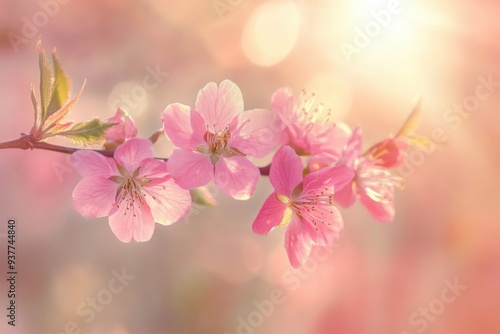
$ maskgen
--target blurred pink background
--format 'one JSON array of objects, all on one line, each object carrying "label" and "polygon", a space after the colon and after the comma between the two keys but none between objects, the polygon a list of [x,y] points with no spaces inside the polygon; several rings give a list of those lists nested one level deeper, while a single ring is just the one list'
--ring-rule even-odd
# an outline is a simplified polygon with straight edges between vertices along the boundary
[{"label": "blurred pink background", "polygon": [[[170,102],[193,104],[199,89],[208,82],[232,79],[243,91],[246,109],[270,106],[271,93],[283,86],[317,91],[318,99],[333,109],[334,116],[352,126],[363,125],[366,147],[397,131],[411,110],[413,97],[420,94],[424,119],[417,132],[432,138],[437,130],[447,135],[432,152],[412,152],[412,162],[402,171],[407,187],[396,195],[396,218],[391,224],[379,224],[359,204],[343,212],[346,224],[340,244],[328,258],[299,272],[291,270],[283,246],[284,228],[273,231],[267,238],[253,234],[250,225],[271,188],[266,177],[260,180],[254,197],[245,203],[217,194],[218,208],[195,209],[187,220],[168,227],[158,226],[150,243],[122,244],[114,237],[105,219],[85,220],[73,210],[71,193],[79,178],[64,155],[45,151],[0,150],[0,269],[0,333],[79,333],[67,323],[75,322],[80,333],[98,334],[271,333],[309,334],[500,333],[500,223],[499,218],[500,190],[500,130],[500,85],[489,85],[490,91],[471,112],[455,113],[449,109],[471,100],[484,79],[500,83],[500,4],[491,0],[401,0],[398,13],[375,20],[373,13],[388,13],[389,0],[248,1],[240,0],[153,1],[107,0],[34,1],[0,0],[0,141],[15,139],[32,128],[33,114],[29,93],[31,83],[38,85],[36,38],[41,35],[45,49],[57,48],[62,64],[73,81],[73,92],[87,79],[85,92],[71,114],[76,121],[96,116],[107,118],[114,114],[116,100],[142,83],[150,68],[169,73],[158,80],[158,86],[126,106],[136,121],[141,135],[147,136],[160,127],[159,115]],[[6,247],[7,219],[17,220],[18,297],[16,327],[7,326]],[[78,306],[97,295],[123,267],[134,279],[89,321],[76,311]],[[442,290],[457,280],[465,288],[450,303],[442,303]],[[168,157],[172,148],[164,138],[156,147],[157,156]],[[28,39],[24,25],[35,16],[39,25]],[[366,47],[357,35],[372,24]],[[282,303],[276,304],[269,299],[275,289],[282,293]],[[426,318],[419,313],[431,306],[440,313]],[[344,55],[345,45],[358,48],[351,58]],[[13,47],[12,34],[26,38]],[[51,143],[73,145],[58,138]],[[255,305],[268,305],[264,313]]]}]

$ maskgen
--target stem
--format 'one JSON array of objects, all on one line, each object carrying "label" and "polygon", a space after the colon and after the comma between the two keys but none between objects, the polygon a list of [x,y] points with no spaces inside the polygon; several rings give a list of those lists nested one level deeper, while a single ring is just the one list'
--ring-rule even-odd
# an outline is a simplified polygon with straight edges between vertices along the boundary
[{"label": "stem", "polygon": [[[73,148],[69,147],[65,147],[51,144],[43,142],[39,142],[35,144],[33,148],[38,149],[46,150],[56,152],[71,154],[77,151],[82,150],[87,150],[85,149]],[[107,157],[113,157],[114,153],[114,150],[103,150],[91,149],[87,149],[101,154]]]},{"label": "stem", "polygon": [[21,138],[16,140],[0,143],[0,149],[18,148],[21,149],[25,150],[32,147],[28,144],[30,143],[25,141],[20,140],[23,138]]},{"label": "stem", "polygon": [[155,144],[159,138],[164,134],[163,129],[157,129],[148,139],[154,144]]},{"label": "stem", "polygon": [[[22,136],[18,139],[6,142],[0,143],[0,149],[20,149],[25,150],[32,149],[30,150],[37,149],[46,150],[60,153],[71,154],[77,151],[82,150],[87,150],[96,152],[104,156],[109,157],[113,157],[115,150],[84,149],[78,148],[66,147],[38,141],[32,137],[34,136],[22,134]],[[269,175],[271,165],[269,165],[264,167],[260,167],[259,170],[261,175],[265,176]],[[154,143],[158,139],[161,134],[157,130],[149,139]],[[166,162],[169,158],[155,158]]]}]

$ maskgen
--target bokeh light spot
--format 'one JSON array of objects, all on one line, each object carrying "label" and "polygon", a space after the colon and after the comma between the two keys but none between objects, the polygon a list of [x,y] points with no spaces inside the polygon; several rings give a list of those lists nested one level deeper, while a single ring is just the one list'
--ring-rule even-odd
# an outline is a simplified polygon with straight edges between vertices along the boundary
[{"label": "bokeh light spot", "polygon": [[269,67],[274,65],[285,59],[292,50],[296,44],[300,25],[300,16],[296,5],[290,2],[281,2],[279,3],[266,3],[256,9],[249,19],[244,29],[241,43],[242,49],[246,57],[253,63],[260,66]]}]

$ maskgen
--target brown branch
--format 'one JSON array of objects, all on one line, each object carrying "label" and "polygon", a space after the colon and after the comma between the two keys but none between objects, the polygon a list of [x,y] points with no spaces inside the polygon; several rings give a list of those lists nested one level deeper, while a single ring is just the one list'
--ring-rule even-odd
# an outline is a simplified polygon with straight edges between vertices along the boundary
[{"label": "brown branch", "polygon": [[[67,147],[37,141],[32,135],[22,135],[19,139],[6,142],[0,143],[0,149],[17,149],[28,150],[39,149],[68,154],[71,154],[77,151],[82,150],[90,150],[98,153],[103,155],[107,157],[113,157],[115,150],[109,150],[87,149]],[[271,165],[269,165],[264,167],[260,167],[259,170],[261,175],[265,176],[269,175]],[[149,138],[154,144],[161,134],[157,131]],[[166,162],[169,159],[165,158],[155,158]]]},{"label": "brown branch", "polygon": [[[66,147],[55,145],[43,142],[38,142],[37,144],[36,142],[33,148],[63,153],[70,154],[80,150],[87,150],[85,149]],[[103,150],[91,149],[87,149],[101,154],[107,157],[113,157],[115,150]]]}]

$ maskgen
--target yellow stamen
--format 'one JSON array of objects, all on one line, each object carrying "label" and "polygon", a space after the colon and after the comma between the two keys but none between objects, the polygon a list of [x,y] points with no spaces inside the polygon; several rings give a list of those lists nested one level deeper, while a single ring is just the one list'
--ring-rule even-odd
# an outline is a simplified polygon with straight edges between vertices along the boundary
[{"label": "yellow stamen", "polygon": [[289,207],[287,207],[284,212],[282,220],[278,226],[279,227],[283,227],[289,224],[293,215],[293,210]]},{"label": "yellow stamen", "polygon": [[290,199],[287,197],[283,195],[277,194],[277,197],[279,201],[285,204],[289,204],[290,203]]}]

